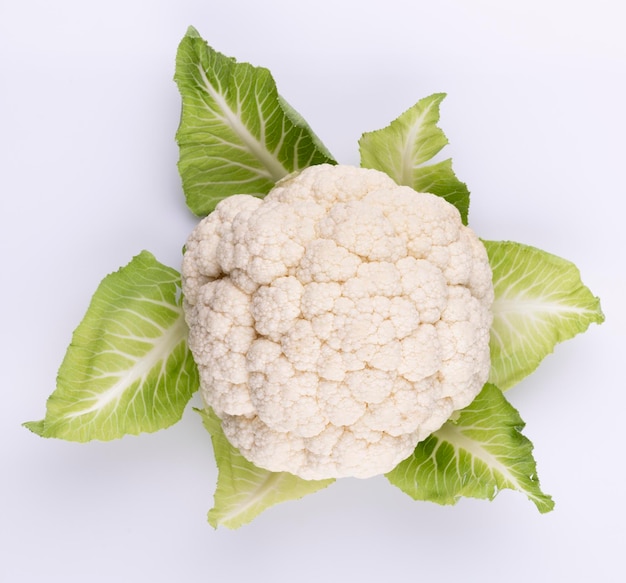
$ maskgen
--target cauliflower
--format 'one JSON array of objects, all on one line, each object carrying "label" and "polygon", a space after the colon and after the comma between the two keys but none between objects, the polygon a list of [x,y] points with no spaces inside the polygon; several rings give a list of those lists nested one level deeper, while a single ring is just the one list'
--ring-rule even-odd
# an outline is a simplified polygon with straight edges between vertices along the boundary
[{"label": "cauliflower", "polygon": [[251,462],[270,471],[285,471],[309,480],[351,476],[363,478],[387,472],[412,453],[417,443],[441,427],[455,411],[469,405],[485,384],[490,369],[489,342],[493,288],[486,250],[473,231],[462,224],[458,210],[442,198],[401,186],[379,171],[346,166],[318,165],[282,179],[264,199],[239,194],[225,199],[197,226],[187,241],[182,270],[185,315],[189,328],[189,343],[200,373],[202,399],[220,417],[226,438]]}]

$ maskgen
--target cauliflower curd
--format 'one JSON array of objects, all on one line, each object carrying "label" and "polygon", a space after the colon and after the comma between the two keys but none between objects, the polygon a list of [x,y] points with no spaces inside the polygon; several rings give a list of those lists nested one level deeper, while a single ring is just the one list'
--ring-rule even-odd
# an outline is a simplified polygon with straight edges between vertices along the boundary
[{"label": "cauliflower curd", "polygon": [[308,480],[351,476],[364,478],[390,471],[411,454],[417,443],[442,426],[454,411],[467,406],[481,390],[490,372],[489,337],[493,288],[486,250],[473,231],[462,224],[458,211],[444,199],[399,185],[382,172],[348,166],[318,165],[283,179],[263,200],[245,194],[226,198],[198,225],[187,241],[182,270],[185,315],[190,330],[189,343],[200,373],[202,399],[221,419],[226,438],[251,462],[270,471],[286,471]]}]

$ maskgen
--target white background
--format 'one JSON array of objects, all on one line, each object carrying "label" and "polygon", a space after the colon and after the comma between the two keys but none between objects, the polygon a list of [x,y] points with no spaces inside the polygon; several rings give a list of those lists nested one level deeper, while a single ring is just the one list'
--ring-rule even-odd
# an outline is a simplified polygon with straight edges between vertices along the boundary
[{"label": "white background", "polygon": [[[624,581],[625,513],[623,486],[626,322],[624,137],[626,128],[626,14],[622,0],[316,1],[111,0],[107,2],[0,0],[0,219],[1,269],[0,542],[1,582],[330,581]],[[100,279],[146,248],[167,264],[178,267],[182,244],[196,221],[185,206],[176,169],[179,96],[172,80],[176,47],[191,24],[219,51],[273,70],[280,92],[307,119],[339,161],[358,165],[357,141],[361,133],[384,126],[421,97],[444,90],[441,125],[449,136],[456,172],[472,189],[470,223],[483,239],[510,239],[538,246],[576,262],[587,285],[602,299],[607,322],[564,344],[508,396],[526,420],[544,490],[556,499],[555,512],[542,516],[520,493],[502,492],[493,503],[465,499],[453,508],[415,502],[381,478],[364,481],[347,479],[302,500],[273,507],[240,531],[214,530],[205,522],[217,476],[209,439],[193,411],[168,431],[106,443],[76,444],[38,438],[19,425],[41,417],[67,343]]]}]

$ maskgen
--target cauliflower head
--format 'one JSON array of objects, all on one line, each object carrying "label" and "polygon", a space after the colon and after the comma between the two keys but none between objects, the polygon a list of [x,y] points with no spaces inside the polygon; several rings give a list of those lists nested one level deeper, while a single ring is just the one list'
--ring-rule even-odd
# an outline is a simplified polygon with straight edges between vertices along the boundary
[{"label": "cauliflower head", "polygon": [[286,471],[308,480],[351,476],[365,478],[389,471],[411,454],[417,443],[441,427],[453,413],[469,404],[485,384],[490,367],[489,344],[493,287],[486,250],[472,230],[463,225],[456,208],[441,198],[399,185],[382,172],[348,166],[318,165],[282,179],[264,199],[242,194],[226,198],[197,226],[188,239],[182,267],[184,307],[189,330],[189,344],[200,372],[202,400],[220,417],[226,438],[253,464],[272,471]]}]

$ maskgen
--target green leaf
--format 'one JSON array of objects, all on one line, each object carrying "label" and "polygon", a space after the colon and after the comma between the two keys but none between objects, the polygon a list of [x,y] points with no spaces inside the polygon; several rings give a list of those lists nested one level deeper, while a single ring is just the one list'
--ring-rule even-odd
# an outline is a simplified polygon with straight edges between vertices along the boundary
[{"label": "green leaf", "polygon": [[500,390],[493,385],[487,384],[473,402],[458,414],[458,418],[449,421],[440,429],[418,445],[413,454],[386,475],[390,482],[415,499],[435,502],[441,504],[454,504],[462,496],[491,500],[503,489],[517,490],[527,495],[542,514],[552,510],[554,505],[552,499],[541,491],[532,454],[532,443],[521,434],[524,424],[517,411],[508,403]]},{"label": "green leaf", "polygon": [[95,439],[104,441],[142,432],[151,432],[170,426],[179,420],[187,403],[199,385],[197,369],[187,345],[187,329],[181,306],[180,276],[175,270],[160,264],[148,251],[143,251],[126,266],[104,278],[97,289],[82,321],[76,329],[59,371],[56,389],[48,399],[45,418],[41,421],[26,423],[27,428],[44,437],[54,437],[83,442]]},{"label": "green leaf", "polygon": [[489,380],[505,391],[536,369],[544,357],[553,351],[555,345],[585,331],[592,322],[599,323],[604,321],[599,299],[582,283],[579,271],[573,263],[536,248],[508,241],[502,242],[484,241],[493,273],[495,300],[493,306],[494,320],[491,329],[490,349],[491,353],[491,368]]},{"label": "green leaf", "polygon": [[300,115],[279,96],[272,75],[267,69],[238,62],[211,49],[194,28],[190,28],[178,48],[175,78],[182,97],[182,117],[176,137],[180,148],[179,169],[188,206],[197,215],[207,215],[220,200],[234,194],[248,194],[261,197],[268,193],[278,180],[294,171],[316,164],[334,163],[332,157]]},{"label": "green leaf", "polygon": [[469,191],[466,185],[457,178],[452,169],[451,159],[429,165],[423,165],[437,154],[449,143],[444,133],[437,125],[440,116],[439,107],[446,94],[438,93],[421,100],[386,127],[376,131],[364,133],[359,142],[361,157],[361,166],[385,172],[399,184],[409,186],[419,192],[428,192],[442,197],[455,206],[460,212],[463,222],[467,224],[469,204]]},{"label": "green leaf", "polygon": [[199,411],[202,416],[204,426],[210,434],[218,468],[218,480],[214,498],[214,507],[208,512],[208,521],[215,528],[221,525],[233,529],[248,523],[266,509],[281,502],[300,498],[324,488],[333,483],[334,479],[311,481],[305,480],[286,472],[273,472],[259,468],[247,460],[229,443],[222,430],[220,420],[211,409]]}]

